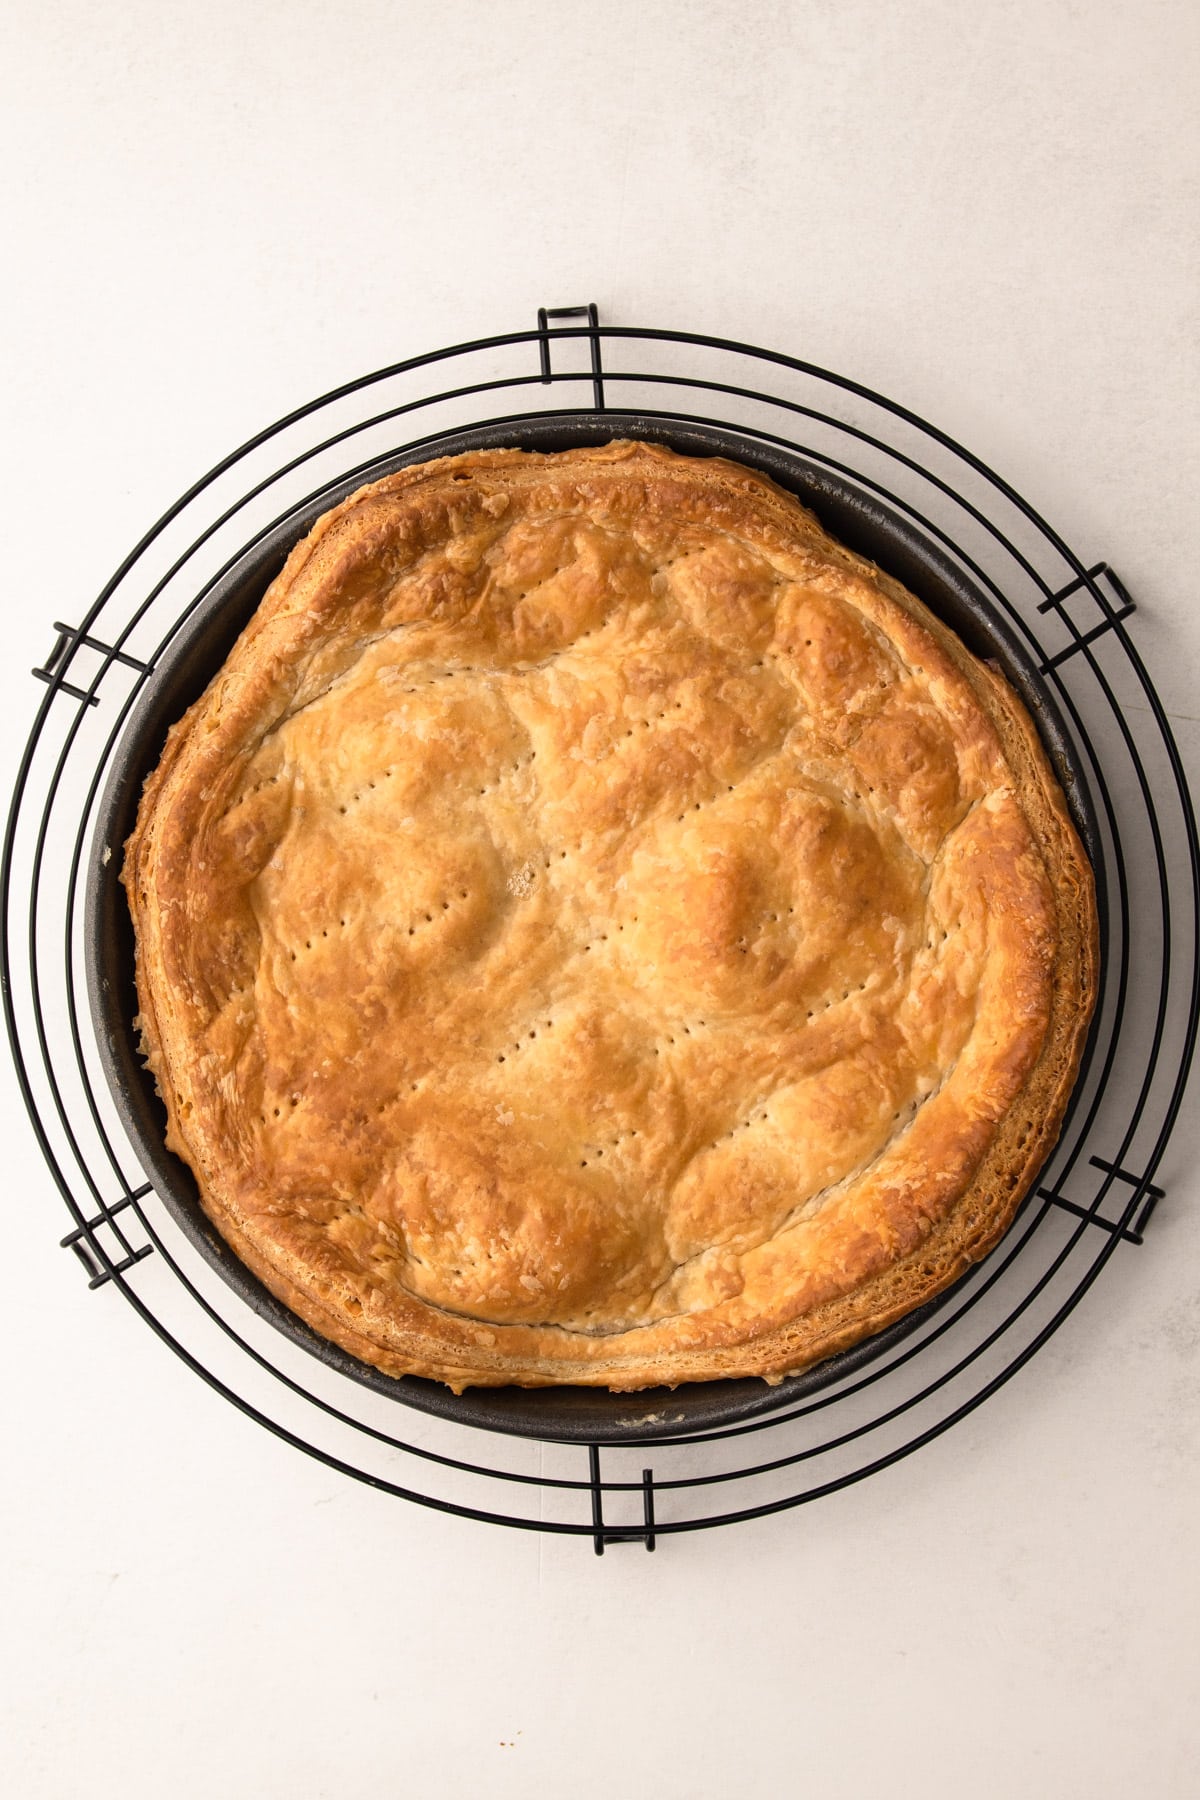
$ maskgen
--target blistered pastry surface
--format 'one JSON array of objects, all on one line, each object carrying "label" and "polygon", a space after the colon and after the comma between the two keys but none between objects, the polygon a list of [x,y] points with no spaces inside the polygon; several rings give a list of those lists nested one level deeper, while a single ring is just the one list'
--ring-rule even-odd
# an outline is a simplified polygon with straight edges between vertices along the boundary
[{"label": "blistered pastry surface", "polygon": [[175,729],[145,797],[125,870],[137,930],[142,1031],[170,1115],[170,1144],[195,1168],[206,1208],[253,1269],[318,1329],[382,1368],[464,1381],[605,1381],[615,1386],[795,1368],[925,1299],[1002,1230],[1058,1122],[1085,1028],[1095,950],[1088,873],[1031,729],[1011,694],[893,583],[839,549],[799,505],[750,472],[642,445],[546,456],[491,451],[403,472],[345,502],[298,548],[207,695]]}]

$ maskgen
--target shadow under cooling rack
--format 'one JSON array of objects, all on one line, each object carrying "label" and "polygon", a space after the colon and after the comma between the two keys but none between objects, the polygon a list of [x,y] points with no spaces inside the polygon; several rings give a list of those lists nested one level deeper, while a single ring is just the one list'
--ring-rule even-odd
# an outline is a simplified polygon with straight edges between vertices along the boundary
[{"label": "shadow under cooling rack", "polygon": [[[434,352],[368,375],[288,415],[222,460],[155,524],[76,624],[63,624],[39,677],[46,687],[17,779],[2,860],[6,1024],[33,1128],[72,1218],[66,1242],[94,1287],[120,1291],[157,1335],[247,1416],[327,1464],[392,1494],[471,1518],[588,1538],[596,1551],[794,1507],[886,1468],[963,1418],[1034,1356],[1114,1255],[1141,1243],[1162,1192],[1153,1179],[1180,1107],[1197,1031],[1197,854],[1195,818],[1171,730],[1130,634],[1135,602],[1107,563],[1080,560],[1016,492],[942,432],[863,386],[784,355],[694,334],[600,326],[594,307],[540,313],[536,327]],[[310,519],[371,474],[458,440],[546,441],[591,432],[721,447],[801,485],[836,532],[886,527],[888,566],[942,610],[972,646],[1002,662],[1038,719],[1100,876],[1105,897],[1103,988],[1085,1070],[1059,1146],[1009,1234],[947,1297],[883,1339],[772,1394],[752,1383],[741,1411],[718,1395],[708,1413],[681,1390],[586,1406],[565,1431],[518,1394],[506,1418],[440,1405],[441,1389],[400,1410],[388,1385],[358,1379],[262,1307],[171,1185],[178,1180],[129,1106],[128,1044],[102,1003],[94,1030],[87,989],[119,977],[121,922],[104,907],[134,777],[122,761],[132,718],[144,720],[181,666],[202,686],[214,647]]]}]

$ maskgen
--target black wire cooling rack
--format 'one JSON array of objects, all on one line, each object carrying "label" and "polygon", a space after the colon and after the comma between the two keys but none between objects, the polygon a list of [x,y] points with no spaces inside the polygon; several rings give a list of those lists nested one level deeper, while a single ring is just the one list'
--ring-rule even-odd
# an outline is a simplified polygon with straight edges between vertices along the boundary
[{"label": "black wire cooling rack", "polygon": [[[92,1288],[116,1289],[186,1364],[252,1419],[330,1467],[398,1497],[479,1521],[590,1538],[595,1548],[740,1521],[797,1506],[882,1470],[961,1420],[1035,1355],[1121,1246],[1139,1245],[1162,1191],[1153,1179],[1179,1111],[1197,1034],[1200,871],[1195,817],[1169,722],[1127,628],[1135,603],[1107,563],[1085,564],[1008,484],[938,429],[859,384],[785,355],[688,332],[602,326],[594,306],[539,311],[537,327],[441,349],[360,378],[287,415],[232,453],[181,496],[132,551],[78,624],[56,624],[57,642],[37,676],[46,686],[18,773],[0,867],[5,1022],[33,1130],[73,1220],[66,1237]],[[668,1396],[650,1394],[636,1447],[602,1435],[583,1445],[488,1433],[408,1408],[322,1364],[255,1315],[197,1252],[145,1179],[106,1087],[86,997],[85,895],[97,810],[128,717],[157,664],[228,570],[285,518],[403,449],[420,449],[463,429],[617,412],[669,426],[721,427],[797,455],[889,506],[965,574],[1016,634],[1057,704],[1096,805],[1106,900],[1102,990],[1086,1076],[1065,1133],[1038,1186],[1000,1246],[908,1335],[781,1408],[722,1429],[679,1433]]]}]

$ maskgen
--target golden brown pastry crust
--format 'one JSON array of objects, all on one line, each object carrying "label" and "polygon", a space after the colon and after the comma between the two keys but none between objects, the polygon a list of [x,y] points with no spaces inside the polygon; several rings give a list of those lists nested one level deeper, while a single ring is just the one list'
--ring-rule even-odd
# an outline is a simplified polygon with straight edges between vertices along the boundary
[{"label": "golden brown pastry crust", "polygon": [[865,1337],[936,1294],[999,1239],[1054,1140],[1078,1065],[1094,995],[1098,938],[1091,875],[1033,727],[1011,690],[900,586],[832,541],[799,502],[753,471],[638,443],[551,455],[485,451],[403,470],[340,504],[298,545],[210,689],[173,730],[145,792],[123,872],[135,924],[141,1033],[169,1117],[168,1143],[195,1171],[206,1211],[250,1269],[316,1330],[379,1369],[463,1385],[581,1383],[626,1389],[724,1376],[780,1377]]}]

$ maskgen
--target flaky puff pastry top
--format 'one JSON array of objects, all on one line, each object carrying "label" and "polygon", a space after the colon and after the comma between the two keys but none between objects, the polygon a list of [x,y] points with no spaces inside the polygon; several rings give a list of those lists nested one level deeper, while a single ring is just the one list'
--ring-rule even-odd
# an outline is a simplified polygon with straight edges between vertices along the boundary
[{"label": "flaky puff pastry top", "polygon": [[170,735],[145,792],[123,874],[136,926],[140,1030],[169,1118],[168,1144],[194,1169],[204,1207],[237,1254],[315,1330],[379,1369],[463,1385],[581,1383],[628,1389],[721,1376],[781,1377],[862,1338],[934,1295],[997,1241],[1054,1140],[1081,1053],[1095,986],[1096,930],[1091,874],[1032,726],[1008,686],[894,581],[834,543],[796,500],[748,469],[637,443],[551,454],[488,450],[407,469],[363,490],[326,515],[294,551],[215,681]]}]

